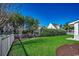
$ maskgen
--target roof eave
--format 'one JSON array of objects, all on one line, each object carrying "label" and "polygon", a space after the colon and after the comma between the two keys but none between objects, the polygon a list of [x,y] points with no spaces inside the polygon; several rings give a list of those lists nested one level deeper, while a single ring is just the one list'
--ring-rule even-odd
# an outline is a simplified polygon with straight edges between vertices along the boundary
[{"label": "roof eave", "polygon": [[79,22],[79,20],[69,23],[69,25],[74,24]]}]

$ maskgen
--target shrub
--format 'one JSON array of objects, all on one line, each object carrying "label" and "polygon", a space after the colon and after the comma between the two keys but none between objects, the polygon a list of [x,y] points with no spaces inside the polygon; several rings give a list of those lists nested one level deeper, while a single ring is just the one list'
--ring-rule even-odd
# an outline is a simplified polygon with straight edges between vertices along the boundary
[{"label": "shrub", "polygon": [[54,36],[61,35],[65,35],[66,33],[66,31],[62,29],[43,29],[41,33],[40,32],[40,36]]},{"label": "shrub", "polygon": [[24,38],[30,38],[34,37],[33,33],[31,31],[27,30],[23,30],[22,33],[21,37]]},{"label": "shrub", "polygon": [[23,34],[27,34],[29,32],[27,30],[23,30],[22,33]]}]

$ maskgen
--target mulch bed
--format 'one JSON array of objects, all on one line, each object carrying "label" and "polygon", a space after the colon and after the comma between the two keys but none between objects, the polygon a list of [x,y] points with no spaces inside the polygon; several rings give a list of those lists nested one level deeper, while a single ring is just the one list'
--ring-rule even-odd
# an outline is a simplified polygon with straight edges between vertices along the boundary
[{"label": "mulch bed", "polygon": [[62,46],[61,46],[57,49],[56,54],[58,56],[79,56],[79,44],[67,44]]}]

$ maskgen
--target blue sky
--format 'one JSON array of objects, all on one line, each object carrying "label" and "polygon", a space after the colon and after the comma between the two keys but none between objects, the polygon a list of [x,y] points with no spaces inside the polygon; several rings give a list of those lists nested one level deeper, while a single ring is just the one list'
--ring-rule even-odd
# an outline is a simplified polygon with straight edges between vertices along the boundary
[{"label": "blue sky", "polygon": [[51,23],[62,24],[66,24],[64,23],[69,22],[79,19],[79,4],[75,3],[77,4],[72,3],[74,4],[69,3],[71,4],[65,3],[61,4],[63,3],[29,3],[27,4],[21,4],[21,6],[19,7],[22,14],[26,16],[31,16],[38,19],[40,23],[41,24],[39,25],[46,26],[51,22]]}]

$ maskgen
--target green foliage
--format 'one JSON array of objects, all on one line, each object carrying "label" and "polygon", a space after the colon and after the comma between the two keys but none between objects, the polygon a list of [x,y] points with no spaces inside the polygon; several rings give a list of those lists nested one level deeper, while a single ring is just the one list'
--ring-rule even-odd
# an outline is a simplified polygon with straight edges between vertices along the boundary
[{"label": "green foliage", "polygon": [[[10,24],[11,22],[14,28],[14,33],[18,32],[16,31],[18,28],[23,26],[26,25],[28,27],[26,27],[29,32],[33,33],[33,31],[37,30],[39,25],[39,24],[38,20],[31,17],[20,15],[22,14],[17,13],[13,13],[10,17],[9,20]],[[22,32],[25,33],[25,32],[26,31]]]},{"label": "green foliage", "polygon": [[16,28],[21,25],[23,25],[24,21],[24,16],[20,15],[22,14],[17,13],[13,13],[10,17],[9,19],[11,20],[8,20],[12,23],[15,28]]},{"label": "green foliage", "polygon": [[24,22],[24,16],[18,13],[14,13],[10,16],[9,21],[10,24],[11,22],[14,28],[14,34],[18,34],[20,32],[17,32],[17,29],[21,26],[23,26]]},{"label": "green foliage", "polygon": [[33,32],[38,29],[39,25],[39,21],[38,20],[31,17],[27,17],[26,15],[25,19],[25,23],[27,26],[27,30],[28,28],[29,32]]},{"label": "green foliage", "polygon": [[62,29],[43,29],[40,35],[41,36],[54,36],[61,35],[65,35],[66,33],[66,31]]},{"label": "green foliage", "polygon": [[66,30],[73,30],[74,28],[74,26],[66,24],[65,24],[63,28]]},{"label": "green foliage", "polygon": [[22,34],[27,34],[28,32],[28,30],[24,30],[23,29]]}]

